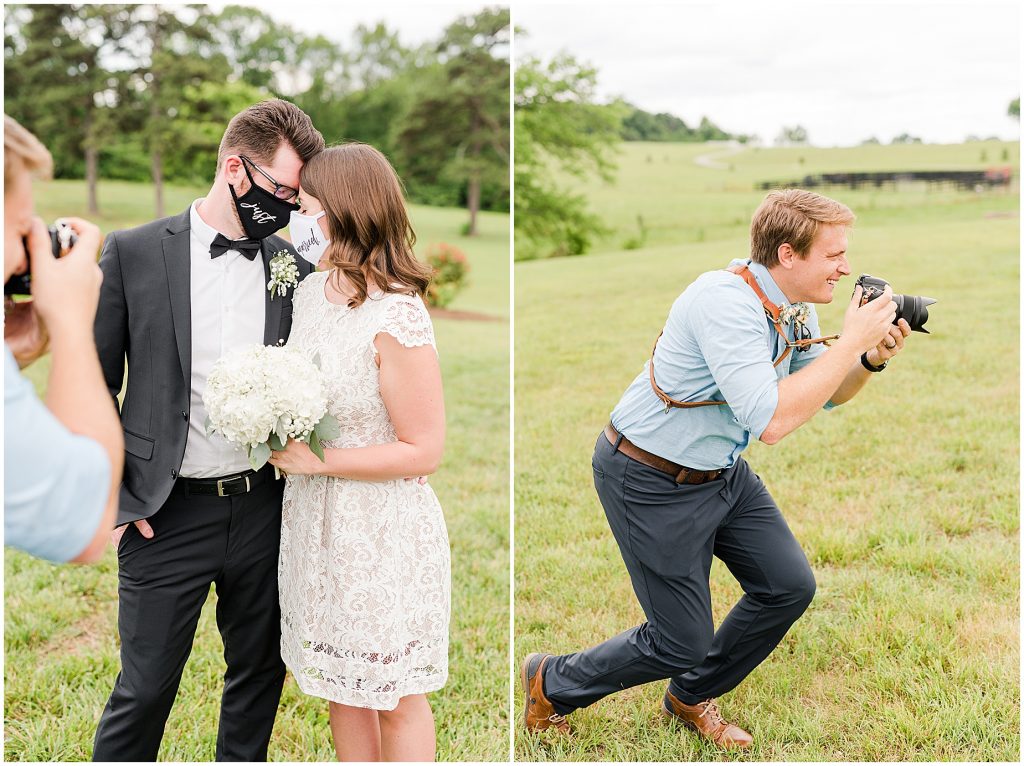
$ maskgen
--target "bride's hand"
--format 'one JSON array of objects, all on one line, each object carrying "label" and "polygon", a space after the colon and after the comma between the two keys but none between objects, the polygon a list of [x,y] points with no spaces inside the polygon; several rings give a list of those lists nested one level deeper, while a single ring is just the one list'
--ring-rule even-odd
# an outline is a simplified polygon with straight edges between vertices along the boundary
[{"label": "bride's hand", "polygon": [[269,463],[275,466],[283,473],[287,475],[306,475],[320,473],[325,465],[311,450],[307,443],[293,439],[289,439],[284,450],[280,451],[272,451]]}]

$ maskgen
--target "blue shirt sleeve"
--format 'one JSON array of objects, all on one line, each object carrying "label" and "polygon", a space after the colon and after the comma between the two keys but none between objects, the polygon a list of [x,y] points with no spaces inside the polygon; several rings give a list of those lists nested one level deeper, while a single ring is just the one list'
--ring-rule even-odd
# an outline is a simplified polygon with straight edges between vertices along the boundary
[{"label": "blue shirt sleeve", "polygon": [[21,374],[11,353],[5,344],[4,365],[5,433],[4,448],[4,543],[50,561],[65,562],[77,557],[94,537],[108,500],[111,466],[105,450],[94,440],[70,433],[53,415],[37,397],[30,382]]},{"label": "blue shirt sleeve", "polygon": [[723,283],[710,285],[697,296],[692,311],[693,332],[710,372],[740,425],[757,438],[763,433],[778,406],[778,377],[773,366],[769,332],[764,310],[748,286],[739,277]]}]

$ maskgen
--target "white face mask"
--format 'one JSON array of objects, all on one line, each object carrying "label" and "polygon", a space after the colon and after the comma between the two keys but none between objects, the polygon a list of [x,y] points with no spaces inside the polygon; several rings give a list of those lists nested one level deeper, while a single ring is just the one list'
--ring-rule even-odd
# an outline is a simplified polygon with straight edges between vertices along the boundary
[{"label": "white face mask", "polygon": [[329,241],[325,236],[318,222],[319,218],[325,215],[325,211],[321,211],[313,217],[296,212],[291,213],[289,226],[293,245],[300,256],[316,266],[319,262],[325,251]]}]

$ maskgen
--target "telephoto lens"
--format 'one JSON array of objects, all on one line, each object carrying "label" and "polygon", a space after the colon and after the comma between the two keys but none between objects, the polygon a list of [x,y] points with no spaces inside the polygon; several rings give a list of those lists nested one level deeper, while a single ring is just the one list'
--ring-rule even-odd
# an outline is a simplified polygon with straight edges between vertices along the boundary
[{"label": "telephoto lens", "polygon": [[[912,331],[930,334],[924,326],[929,317],[928,306],[935,304],[937,300],[929,297],[894,294],[892,298],[898,308],[894,324],[898,323],[901,318],[906,320]],[[854,285],[863,287],[862,305],[873,300],[881,295],[888,284],[885,280],[868,275],[863,273]]]}]

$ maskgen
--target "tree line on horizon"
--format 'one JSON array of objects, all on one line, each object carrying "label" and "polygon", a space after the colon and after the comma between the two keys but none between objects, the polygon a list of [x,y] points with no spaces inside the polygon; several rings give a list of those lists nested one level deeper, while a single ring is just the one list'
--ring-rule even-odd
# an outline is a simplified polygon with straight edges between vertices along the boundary
[{"label": "tree line on horizon", "polygon": [[475,234],[479,210],[509,211],[509,8],[492,6],[451,21],[439,38],[411,48],[383,23],[357,26],[347,42],[301,33],[255,7],[228,5],[217,14],[205,5],[5,5],[5,112],[37,135],[53,154],[55,178],[86,179],[90,214],[99,213],[101,180],[149,181],[154,185],[156,217],[164,216],[164,184],[208,184],[223,131],[232,116],[253,103],[276,96],[293,102],[308,114],[329,144],[359,140],[379,148],[393,163],[413,203],[465,207],[470,214],[464,233]]}]

